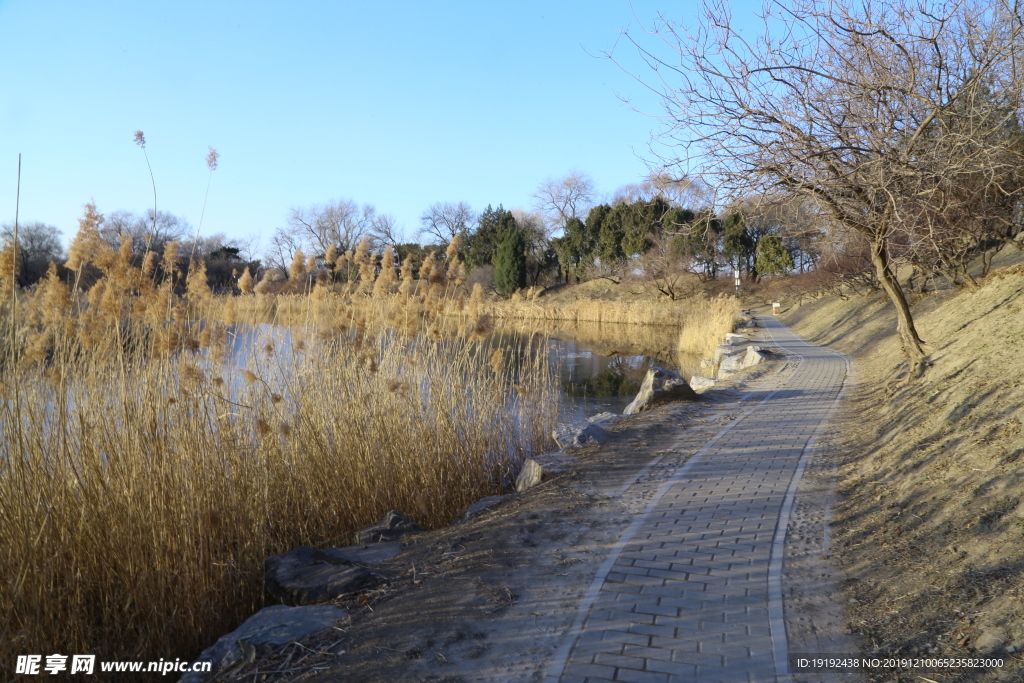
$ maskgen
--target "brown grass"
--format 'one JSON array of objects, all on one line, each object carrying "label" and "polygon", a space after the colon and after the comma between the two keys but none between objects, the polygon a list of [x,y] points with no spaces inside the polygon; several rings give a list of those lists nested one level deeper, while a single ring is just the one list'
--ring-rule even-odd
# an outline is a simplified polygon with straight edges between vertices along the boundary
[{"label": "brown grass", "polygon": [[[475,499],[507,489],[524,458],[548,448],[559,404],[545,344],[532,337],[510,347],[491,342],[492,319],[658,324],[668,330],[686,321],[677,349],[704,353],[731,327],[737,303],[725,298],[667,305],[654,302],[586,302],[548,307],[534,295],[507,302],[486,300],[479,288],[468,294],[459,260],[428,258],[425,278],[412,280],[410,267],[390,262],[378,277],[364,245],[336,260],[360,279],[337,285],[315,261],[297,254],[287,281],[245,279],[242,297],[213,297],[200,262],[181,273],[176,244],[135,264],[128,241],[115,251],[98,238],[96,207],[89,207],[72,248],[73,287],[60,281],[54,268],[33,293],[18,293],[18,329],[0,328],[0,538],[0,672],[25,653],[95,653],[102,659],[189,658],[262,606],[262,561],[298,545],[345,545],[351,532],[395,508],[428,528],[445,525]],[[11,273],[0,272],[0,289],[10,291]],[[5,301],[8,321],[16,302]],[[94,281],[84,293],[76,285]]]},{"label": "brown grass", "polygon": [[[442,331],[428,311],[453,304],[384,293],[376,305],[353,305],[351,297],[314,287],[311,295],[212,297],[198,268],[193,269],[183,297],[172,293],[175,276],[168,263],[153,279],[131,264],[128,250],[116,251],[80,248],[81,261],[102,274],[87,294],[73,294],[52,272],[33,295],[20,294],[21,329],[3,336],[4,363],[0,371],[0,538],[0,669],[7,678],[19,653],[96,653],[100,659],[190,657],[262,606],[262,564],[266,556],[300,545],[347,544],[349,533],[395,508],[428,528],[446,524],[471,501],[506,489],[524,457],[547,448],[557,413],[557,397],[544,346],[505,350]],[[261,320],[288,322],[293,327],[253,328]]]},{"label": "brown grass", "polygon": [[896,334],[893,311],[880,294],[850,298],[827,297],[784,312],[784,320],[809,341],[828,344],[854,357],[854,382],[834,448],[842,477],[835,517],[835,554],[848,576],[845,598],[851,602],[849,626],[875,656],[977,657],[991,653],[1006,659],[1005,669],[960,671],[957,681],[1023,680],[1024,614],[1020,608],[1024,589],[1024,500],[1022,489],[1024,366],[1019,359],[1024,335],[1024,267],[1017,265],[993,272],[978,290],[951,290],[932,293],[914,305],[914,314],[923,337],[931,344],[933,364],[917,379],[910,374]]}]

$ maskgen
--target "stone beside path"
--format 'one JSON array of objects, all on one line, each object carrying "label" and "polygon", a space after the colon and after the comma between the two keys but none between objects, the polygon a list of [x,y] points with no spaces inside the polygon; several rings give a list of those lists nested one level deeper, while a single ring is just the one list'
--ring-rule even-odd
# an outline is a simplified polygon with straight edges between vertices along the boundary
[{"label": "stone beside path", "polygon": [[762,390],[747,402],[752,407],[699,451],[659,490],[643,515],[624,533],[583,602],[584,609],[548,672],[547,683],[592,683],[610,681],[641,683],[737,682],[742,683],[790,681],[781,598],[782,552],[790,507],[809,447],[836,402],[848,370],[844,357],[802,341],[771,316],[757,319],[771,343],[785,353],[801,357],[797,368],[780,388]]}]

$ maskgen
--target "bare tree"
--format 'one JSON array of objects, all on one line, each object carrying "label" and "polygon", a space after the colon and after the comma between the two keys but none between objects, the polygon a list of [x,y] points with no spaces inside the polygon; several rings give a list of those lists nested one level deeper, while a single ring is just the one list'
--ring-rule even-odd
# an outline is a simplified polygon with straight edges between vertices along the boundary
[{"label": "bare tree", "polygon": [[192,233],[191,227],[185,219],[163,211],[157,212],[155,219],[151,210],[143,216],[124,210],[120,210],[109,213],[99,228],[101,237],[115,248],[119,248],[122,237],[127,236],[133,240],[133,249],[136,254],[142,254],[148,250],[160,253],[167,243],[175,240],[182,241]]},{"label": "bare tree", "polygon": [[452,202],[438,202],[431,205],[420,217],[421,225],[421,234],[429,235],[436,239],[439,244],[449,244],[455,235],[466,233],[477,219],[476,214],[468,204],[460,201],[456,203]]},{"label": "bare tree", "polygon": [[262,256],[267,268],[276,268],[286,273],[288,266],[291,262],[296,251],[301,248],[299,240],[290,232],[279,228],[270,238],[268,247]]},{"label": "bare tree", "polygon": [[655,75],[644,82],[661,96],[669,121],[661,141],[671,148],[661,159],[678,174],[699,166],[705,177],[734,197],[752,193],[805,195],[841,224],[866,238],[877,278],[897,310],[899,338],[914,368],[924,367],[926,357],[906,298],[894,273],[892,257],[901,232],[907,236],[924,211],[945,215],[945,199],[959,183],[971,178],[1016,205],[1020,186],[1000,185],[1021,162],[1008,131],[1017,125],[1024,51],[1022,9],[1008,0],[941,0],[922,5],[913,0],[895,0],[882,4],[843,0],[767,0],[762,33],[756,37],[738,32],[724,2],[705,6],[700,27],[687,31],[662,19],[652,30],[672,56],[664,57],[634,41]]},{"label": "bare tree", "polygon": [[[55,227],[39,222],[20,223],[18,230],[17,254],[18,258],[18,285],[24,286],[34,283],[45,274],[50,262],[61,264],[64,260],[64,254],[62,246],[62,233]],[[4,224],[0,229],[0,245],[5,247],[14,240],[14,224]]]},{"label": "bare tree", "polygon": [[536,208],[548,217],[549,221],[562,228],[570,218],[582,218],[594,203],[594,184],[589,175],[577,170],[573,170],[560,179],[548,178],[542,182],[533,196],[536,201]]},{"label": "bare tree", "polygon": [[379,214],[373,217],[368,233],[377,246],[382,247],[389,245],[398,245],[401,241],[401,231],[397,224],[396,218],[391,214]]},{"label": "bare tree", "polygon": [[644,180],[639,183],[625,185],[617,189],[613,195],[611,204],[630,203],[641,201],[648,202],[658,197],[665,199],[672,206],[695,210],[710,209],[714,204],[711,190],[699,179],[683,175],[677,178],[663,170],[650,173]]},{"label": "bare tree", "polygon": [[[275,231],[267,257],[275,265],[287,267],[296,248],[301,248],[305,253],[320,256],[324,255],[332,245],[340,252],[353,249],[361,238],[370,232],[377,214],[374,207],[368,204],[360,206],[352,200],[338,200],[322,204],[314,204],[307,207],[293,207],[290,211],[286,226]],[[292,248],[286,258],[281,255],[286,248]]]}]

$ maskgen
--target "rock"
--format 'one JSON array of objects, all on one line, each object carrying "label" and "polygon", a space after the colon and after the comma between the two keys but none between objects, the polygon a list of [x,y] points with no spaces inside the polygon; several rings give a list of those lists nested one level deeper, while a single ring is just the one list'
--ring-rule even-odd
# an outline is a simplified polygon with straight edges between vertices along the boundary
[{"label": "rock", "polygon": [[525,491],[540,483],[543,477],[543,470],[540,464],[534,459],[527,459],[524,463],[520,473],[516,481],[516,491],[521,492]]},{"label": "rock", "polygon": [[264,564],[264,588],[270,594],[288,605],[306,605],[328,601],[376,582],[370,570],[354,565],[350,560],[305,546],[300,546],[287,553],[268,557]]},{"label": "rock", "polygon": [[544,478],[564,472],[574,459],[572,455],[559,451],[535,456],[525,461],[516,482],[516,492],[522,492],[540,483]]},{"label": "rock", "polygon": [[574,439],[575,445],[584,445],[590,443],[606,443],[611,437],[611,433],[598,424],[590,424],[580,430]]},{"label": "rock", "polygon": [[1002,628],[996,627],[992,627],[984,629],[974,642],[974,648],[980,653],[988,654],[1002,651],[1006,640],[1006,633]]},{"label": "rock", "polygon": [[702,359],[700,363],[701,370],[713,370],[715,366],[715,361],[708,359]]},{"label": "rock", "polygon": [[723,356],[729,354],[735,353],[736,349],[731,345],[727,344],[718,345],[715,350],[713,356],[713,364],[718,365],[721,361]]},{"label": "rock", "polygon": [[204,651],[196,661],[211,662],[211,673],[201,676],[195,673],[188,673],[180,679],[181,683],[200,683],[205,679],[210,680],[234,668],[251,663],[258,657],[268,654],[291,642],[331,627],[347,615],[347,610],[331,605],[317,605],[293,607],[276,605],[262,609],[246,621],[236,630],[222,637],[212,646]]},{"label": "rock", "polygon": [[725,334],[725,343],[729,345],[734,346],[744,344],[750,341],[748,338],[742,335],[731,333]]},{"label": "rock", "polygon": [[733,374],[741,370],[760,363],[769,358],[765,353],[761,351],[761,347],[754,345],[746,348],[745,352],[741,353],[735,353],[723,355],[719,367],[718,380],[724,379]]},{"label": "rock", "polygon": [[552,437],[561,449],[577,446],[581,446],[592,442],[605,443],[612,435],[597,423],[588,423],[572,425],[561,424],[552,433]]},{"label": "rock", "polygon": [[552,437],[559,448],[566,448],[574,445],[573,442],[579,430],[575,425],[567,424],[559,424],[552,432]]},{"label": "rock", "polygon": [[631,403],[623,411],[624,416],[637,413],[662,403],[681,400],[697,400],[697,395],[683,377],[659,367],[652,367],[648,371],[637,395]]},{"label": "rock", "polygon": [[533,460],[542,468],[544,479],[549,475],[559,474],[565,471],[576,458],[563,451],[557,451],[534,456]]},{"label": "rock", "polygon": [[613,422],[621,418],[621,415],[610,412],[604,412],[586,419],[590,424],[604,425]]},{"label": "rock", "polygon": [[402,549],[402,544],[397,541],[383,543],[377,543],[369,545],[362,545],[325,549],[321,551],[325,555],[358,565],[377,565],[396,556]]},{"label": "rock", "polygon": [[455,524],[464,522],[497,505],[508,497],[508,495],[495,495],[483,498],[469,505],[463,515],[453,522]]},{"label": "rock", "polygon": [[700,393],[714,387],[717,382],[715,379],[699,376],[692,376],[689,382],[691,387],[695,392]]},{"label": "rock", "polygon": [[364,528],[355,533],[356,545],[360,545],[396,541],[405,535],[425,531],[422,527],[394,511],[389,511],[382,520],[375,524]]},{"label": "rock", "polygon": [[721,380],[726,378],[744,368],[744,360],[745,354],[734,353],[723,356],[719,364],[718,379]]},{"label": "rock", "polygon": [[759,346],[750,346],[747,347],[743,362],[743,367],[746,368],[760,363],[767,359],[767,355],[763,353]]}]

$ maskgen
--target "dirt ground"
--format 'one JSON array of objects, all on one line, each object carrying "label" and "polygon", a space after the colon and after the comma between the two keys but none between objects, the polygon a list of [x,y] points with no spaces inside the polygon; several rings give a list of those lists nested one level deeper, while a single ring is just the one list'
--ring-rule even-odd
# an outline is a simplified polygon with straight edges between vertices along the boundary
[{"label": "dirt ground", "polygon": [[[616,432],[612,442],[573,449],[574,461],[569,470],[522,494],[511,495],[498,506],[465,523],[411,537],[407,549],[377,570],[385,580],[380,589],[339,602],[349,608],[349,623],[264,658],[233,676],[232,681],[315,681],[408,682],[538,681],[574,617],[577,605],[610,549],[665,479],[723,427],[749,407],[743,389],[779,382],[792,366],[781,359],[754,369],[732,387],[708,393],[698,402],[673,404],[621,420],[611,427]],[[799,565],[802,571],[818,575],[807,590],[794,591],[801,626],[790,626],[810,651],[834,651],[833,634],[841,634],[845,620],[828,608],[828,569],[819,553],[824,516],[821,511],[801,516],[798,507],[796,543],[819,544],[813,560]]]},{"label": "dirt ground", "polygon": [[808,340],[852,354],[857,377],[835,425],[831,447],[838,483],[829,553],[841,568],[842,602],[850,615],[845,629],[858,637],[865,654],[909,657],[1002,659],[1003,666],[965,670],[939,669],[909,673],[879,672],[871,680],[958,682],[1024,681],[1024,469],[1024,431],[1024,361],[1020,352],[1024,335],[1024,268],[1017,264],[992,273],[978,290],[950,290],[933,293],[915,302],[915,317],[933,362],[921,378],[911,379],[894,335],[895,319],[888,304],[878,295],[841,300],[830,296],[784,312],[783,319]]}]

